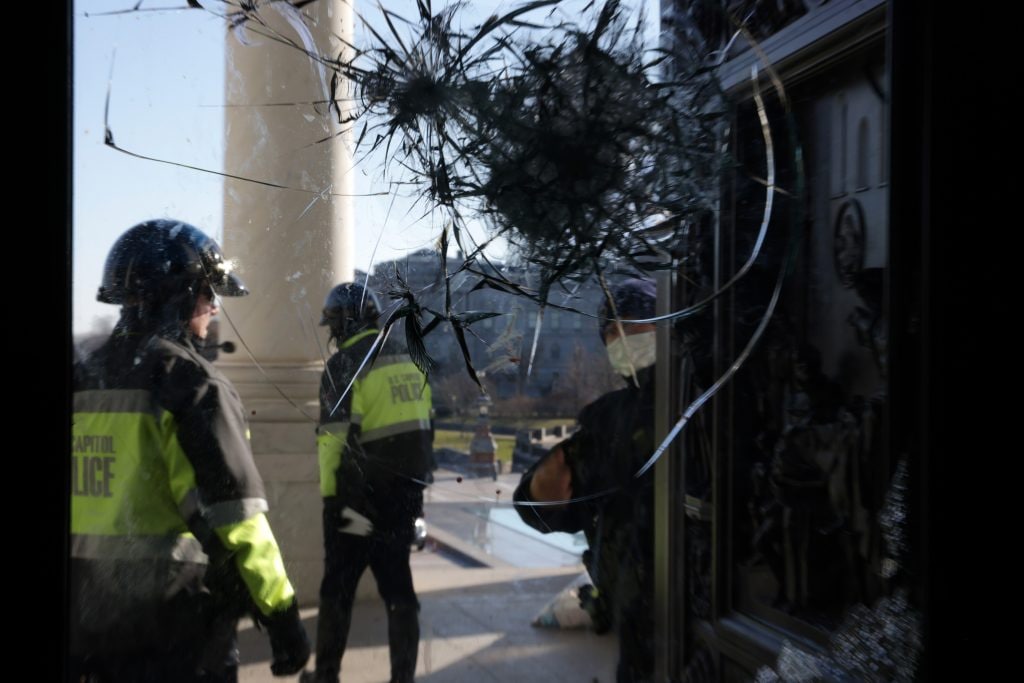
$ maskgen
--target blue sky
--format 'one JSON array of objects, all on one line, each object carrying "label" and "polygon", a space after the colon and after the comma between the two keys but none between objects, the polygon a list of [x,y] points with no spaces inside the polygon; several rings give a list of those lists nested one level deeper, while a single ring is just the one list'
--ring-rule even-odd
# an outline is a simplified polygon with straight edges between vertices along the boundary
[{"label": "blue sky", "polygon": [[73,276],[73,332],[88,332],[96,316],[117,316],[116,307],[94,302],[107,252],[116,237],[133,224],[152,217],[171,216],[192,222],[219,236],[221,229],[222,182],[214,176],[129,157],[104,146],[104,101],[111,82],[110,123],[117,145],[155,157],[175,160],[207,168],[221,169],[223,150],[223,110],[208,105],[219,103],[223,89],[223,21],[201,11],[143,12],[117,16],[86,16],[82,14],[128,8],[130,0],[75,3],[74,49]]},{"label": "blue sky", "polygon": [[[224,44],[229,39],[223,20],[209,12],[198,10],[144,11],[104,16],[100,13],[133,8],[137,0],[93,0],[75,2],[74,53],[73,274],[73,333],[88,333],[101,317],[115,318],[116,307],[95,302],[104,259],[115,238],[130,226],[152,217],[173,217],[193,223],[219,239],[222,233],[222,181],[217,176],[128,156],[104,146],[104,105],[110,83],[110,125],[117,145],[147,156],[229,173],[223,166],[223,134]],[[389,213],[390,197],[356,198],[356,268],[367,270],[378,235],[384,233],[373,261],[389,260],[433,244],[437,236],[438,220],[419,220],[420,210],[409,211],[409,200],[399,200]],[[521,3],[484,0],[468,4],[467,21],[485,16],[497,8],[513,8]],[[377,169],[370,167],[356,172],[356,193],[380,191]],[[413,0],[389,0],[385,5],[412,19],[416,10]],[[184,0],[157,0],[142,3],[142,8],[184,6]],[[377,16],[376,3],[359,2],[356,10],[370,18]],[[566,1],[570,9],[584,5],[578,0]],[[220,11],[221,3],[207,2],[211,10]],[[501,256],[500,244],[492,254]]]}]

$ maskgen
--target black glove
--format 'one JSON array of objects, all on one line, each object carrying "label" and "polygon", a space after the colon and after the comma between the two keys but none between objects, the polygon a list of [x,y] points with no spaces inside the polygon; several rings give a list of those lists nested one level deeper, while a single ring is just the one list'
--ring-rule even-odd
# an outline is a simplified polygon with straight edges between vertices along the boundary
[{"label": "black glove", "polygon": [[294,675],[303,669],[310,658],[311,646],[299,614],[297,600],[293,600],[292,604],[286,609],[267,616],[261,614],[257,622],[267,630],[270,640],[273,656],[271,666],[272,673],[276,676]]},{"label": "black glove", "polygon": [[612,626],[612,616],[604,597],[594,585],[587,584],[579,587],[578,595],[581,608],[590,616],[595,633],[600,634],[608,632]]}]

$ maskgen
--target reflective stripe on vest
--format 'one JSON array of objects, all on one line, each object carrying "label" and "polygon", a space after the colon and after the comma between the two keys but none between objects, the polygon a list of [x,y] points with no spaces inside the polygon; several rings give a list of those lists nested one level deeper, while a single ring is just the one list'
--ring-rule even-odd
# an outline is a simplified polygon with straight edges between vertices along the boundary
[{"label": "reflective stripe on vest", "polygon": [[148,413],[157,418],[161,411],[153,402],[151,392],[144,390],[90,390],[74,392],[74,413]]},{"label": "reflective stripe on vest", "polygon": [[71,538],[71,556],[80,559],[102,560],[113,559],[139,560],[164,559],[205,564],[208,560],[198,540],[192,534],[187,533],[177,536],[162,537],[158,536],[103,536],[80,534],[73,534]]},{"label": "reflective stripe on vest", "polygon": [[267,512],[269,507],[265,499],[259,498],[249,498],[223,502],[203,508],[203,516],[212,527],[220,527],[243,522],[261,513]]},{"label": "reflective stripe on vest", "polygon": [[429,431],[430,427],[430,423],[429,419],[418,419],[401,422],[370,430],[365,428],[361,433],[360,440],[365,443],[388,437],[410,432],[423,431]]}]

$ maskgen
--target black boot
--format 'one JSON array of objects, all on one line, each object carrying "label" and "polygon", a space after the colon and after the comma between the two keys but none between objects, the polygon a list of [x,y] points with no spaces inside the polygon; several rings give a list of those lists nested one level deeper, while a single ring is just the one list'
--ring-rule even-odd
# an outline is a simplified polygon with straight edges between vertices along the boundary
[{"label": "black boot", "polygon": [[333,674],[333,678],[328,674],[323,674],[318,671],[307,671],[302,671],[298,679],[299,683],[339,683],[339,678],[337,673]]},{"label": "black boot", "polygon": [[345,648],[351,621],[351,608],[339,605],[337,601],[321,598],[317,628],[315,675],[311,672],[304,672],[300,678],[300,683],[338,683],[341,661]]},{"label": "black boot", "polygon": [[389,645],[391,668],[391,683],[413,683],[418,653],[419,632],[418,615],[418,604],[394,604],[388,606],[388,623]]}]

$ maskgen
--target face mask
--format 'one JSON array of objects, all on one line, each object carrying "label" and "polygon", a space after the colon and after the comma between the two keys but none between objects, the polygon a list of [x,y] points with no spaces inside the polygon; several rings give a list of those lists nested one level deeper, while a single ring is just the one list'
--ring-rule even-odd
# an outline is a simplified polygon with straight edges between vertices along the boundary
[{"label": "face mask", "polygon": [[[656,359],[656,331],[650,331],[641,333],[620,337],[608,344],[607,349],[609,360],[614,370],[619,374],[627,377],[631,376],[633,370],[638,371],[654,364]],[[632,360],[632,371],[631,369],[630,360]]]}]

